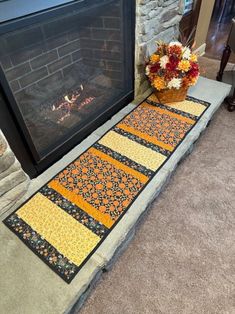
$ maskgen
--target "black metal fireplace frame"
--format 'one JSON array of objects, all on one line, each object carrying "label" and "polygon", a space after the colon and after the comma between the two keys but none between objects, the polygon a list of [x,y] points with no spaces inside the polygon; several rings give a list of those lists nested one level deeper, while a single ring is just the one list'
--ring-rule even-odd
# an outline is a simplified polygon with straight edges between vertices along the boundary
[{"label": "black metal fireplace frame", "polygon": [[[121,99],[120,99],[100,115],[73,134],[70,138],[64,141],[51,152],[40,157],[33,143],[10,87],[8,83],[3,70],[0,65],[0,92],[3,96],[4,100],[2,105],[3,107],[0,113],[0,125],[11,147],[26,173],[31,177],[35,177],[46,169],[55,162],[92,132],[96,128],[102,124],[134,98],[134,66],[135,22],[135,0],[122,0],[122,9],[125,15],[127,14],[129,18],[123,21],[127,24],[124,25],[125,33],[125,42],[129,44],[124,46],[125,60],[125,65],[132,79],[131,86],[131,90]],[[73,2],[31,15],[25,17],[0,24],[0,35],[30,25],[45,21],[50,18],[69,13],[72,5],[75,10],[81,9],[85,2],[94,6],[100,5],[100,0],[80,0]],[[103,1],[105,4],[111,1]]]}]

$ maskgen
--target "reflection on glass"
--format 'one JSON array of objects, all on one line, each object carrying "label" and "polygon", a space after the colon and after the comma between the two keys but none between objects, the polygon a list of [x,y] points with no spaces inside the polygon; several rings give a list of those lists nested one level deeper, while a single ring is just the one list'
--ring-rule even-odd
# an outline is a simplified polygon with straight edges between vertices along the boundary
[{"label": "reflection on glass", "polygon": [[0,23],[4,22],[31,14],[44,10],[52,8],[61,5],[71,2],[76,1],[77,0],[54,0],[42,1],[22,0],[0,0]]}]

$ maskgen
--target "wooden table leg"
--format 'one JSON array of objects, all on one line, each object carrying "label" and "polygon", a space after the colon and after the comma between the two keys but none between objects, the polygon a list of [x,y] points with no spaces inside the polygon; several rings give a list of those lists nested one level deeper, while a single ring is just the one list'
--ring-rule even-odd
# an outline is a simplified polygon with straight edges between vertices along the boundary
[{"label": "wooden table leg", "polygon": [[229,112],[230,111],[231,112],[235,110],[235,87],[234,90],[233,96],[229,97],[228,97],[224,100],[227,102],[228,106],[227,108]]},{"label": "wooden table leg", "polygon": [[229,45],[226,45],[224,49],[220,65],[220,68],[216,78],[218,81],[222,81],[222,77],[224,72],[224,70],[228,62],[229,58],[231,54],[231,49]]}]

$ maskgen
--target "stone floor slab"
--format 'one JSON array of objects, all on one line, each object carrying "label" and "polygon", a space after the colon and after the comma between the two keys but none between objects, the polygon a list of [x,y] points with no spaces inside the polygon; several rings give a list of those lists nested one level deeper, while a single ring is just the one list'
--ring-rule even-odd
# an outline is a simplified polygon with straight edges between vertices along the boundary
[{"label": "stone floor slab", "polygon": [[67,284],[23,244],[23,242],[17,239],[6,226],[0,223],[0,238],[1,256],[5,257],[0,259],[0,313],[19,314],[19,313],[30,314],[42,314],[47,313],[54,314],[63,313],[74,305],[78,297],[84,293],[95,275],[100,272],[103,266],[102,261],[95,253],[92,257],[81,270],[71,284]]}]

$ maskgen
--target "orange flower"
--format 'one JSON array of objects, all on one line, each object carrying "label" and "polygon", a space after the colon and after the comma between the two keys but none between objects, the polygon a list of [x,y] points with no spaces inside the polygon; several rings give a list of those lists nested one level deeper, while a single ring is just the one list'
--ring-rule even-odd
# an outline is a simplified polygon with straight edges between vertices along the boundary
[{"label": "orange flower", "polygon": [[190,62],[187,60],[181,60],[178,65],[178,69],[184,72],[188,72],[191,66],[190,67]]},{"label": "orange flower", "polygon": [[197,83],[198,79],[198,77],[194,77],[192,78],[191,79],[191,86],[195,85]]},{"label": "orange flower", "polygon": [[189,87],[190,85],[190,79],[188,77],[184,77],[182,80],[182,85],[186,87]]},{"label": "orange flower", "polygon": [[160,91],[161,90],[165,88],[165,83],[164,79],[158,76],[158,77],[155,78],[153,82],[153,86],[158,90]]},{"label": "orange flower", "polygon": [[150,59],[151,63],[157,63],[160,59],[159,55],[155,54],[151,55]]},{"label": "orange flower", "polygon": [[196,77],[191,78],[193,77],[184,77],[183,80],[183,85],[187,87],[195,85],[198,79],[198,77],[194,78]]},{"label": "orange flower", "polygon": [[168,53],[171,55],[175,55],[180,56],[182,53],[182,47],[178,45],[172,45],[174,46],[169,46],[168,49]]}]

